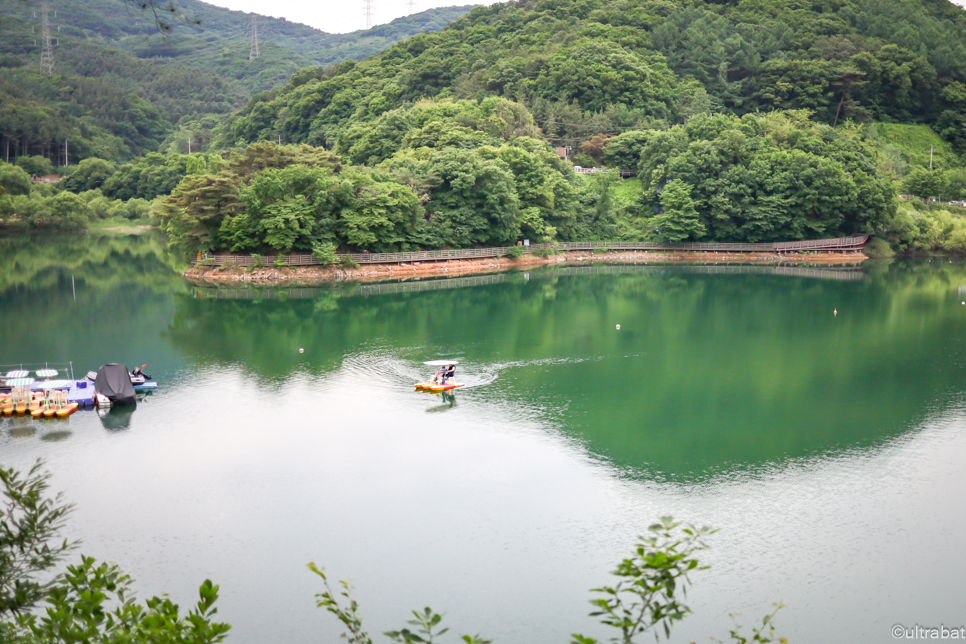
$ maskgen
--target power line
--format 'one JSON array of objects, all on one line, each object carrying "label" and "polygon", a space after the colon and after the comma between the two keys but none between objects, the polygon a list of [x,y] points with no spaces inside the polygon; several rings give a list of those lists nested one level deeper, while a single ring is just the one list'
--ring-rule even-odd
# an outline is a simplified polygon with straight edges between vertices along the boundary
[{"label": "power line", "polygon": [[41,67],[41,74],[51,76],[54,74],[54,60],[50,33],[49,12],[49,8],[47,3],[42,3],[42,47],[40,69]]},{"label": "power line", "polygon": [[251,42],[250,61],[260,57],[257,27],[257,17],[254,13],[252,16],[251,29],[252,33]]}]

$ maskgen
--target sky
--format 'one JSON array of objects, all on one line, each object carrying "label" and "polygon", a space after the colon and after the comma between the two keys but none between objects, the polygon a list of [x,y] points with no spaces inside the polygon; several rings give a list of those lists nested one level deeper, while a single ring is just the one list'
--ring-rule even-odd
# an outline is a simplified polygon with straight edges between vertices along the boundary
[{"label": "sky", "polygon": [[[365,29],[364,0],[318,0],[314,2],[307,0],[277,0],[267,3],[262,0],[204,0],[212,4],[237,10],[279,17],[309,25],[329,33],[343,33]],[[373,25],[384,24],[410,13],[407,0],[371,0],[373,21]],[[468,4],[493,4],[496,0],[414,0],[414,13],[438,7]],[[966,7],[966,0],[952,0],[957,4]]]},{"label": "sky", "polygon": [[[329,33],[343,33],[365,29],[364,0],[274,0],[268,3],[261,0],[204,0],[210,4],[227,8],[277,17],[309,25]],[[409,14],[408,0],[371,0],[373,26],[387,23],[395,19]],[[476,4],[493,4],[494,0],[413,0],[415,13],[437,7]]]}]

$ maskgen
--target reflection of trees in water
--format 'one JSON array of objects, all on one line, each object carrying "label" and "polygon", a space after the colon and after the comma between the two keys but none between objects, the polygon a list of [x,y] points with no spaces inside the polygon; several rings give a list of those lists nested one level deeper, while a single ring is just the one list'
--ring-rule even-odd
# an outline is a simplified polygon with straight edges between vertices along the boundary
[{"label": "reflection of trees in water", "polygon": [[0,316],[4,338],[15,338],[16,342],[0,343],[0,363],[73,361],[75,369],[82,373],[111,361],[137,360],[137,364],[169,359],[165,346],[158,341],[160,331],[168,326],[172,313],[171,294],[187,288],[186,280],[175,270],[175,257],[167,249],[164,235],[114,236],[97,234],[0,238]]},{"label": "reflection of trees in water", "polygon": [[135,284],[151,288],[170,289],[174,283],[183,281],[179,274],[184,268],[178,252],[169,249],[165,236],[159,233],[135,235],[86,234],[72,234],[22,235],[14,237],[0,237],[0,296],[11,288],[26,287],[36,290],[57,288],[66,275],[67,281],[73,274],[76,280],[99,289]]},{"label": "reflection of trees in water", "polygon": [[481,365],[511,364],[482,395],[537,406],[594,450],[623,465],[652,468],[668,475],[728,463],[755,463],[881,441],[918,423],[946,391],[959,391],[966,362],[955,341],[964,311],[955,288],[966,283],[966,268],[961,264],[897,263],[870,265],[866,280],[828,280],[760,274],[710,275],[672,269],[644,274],[560,276],[550,272],[487,286],[360,297],[350,287],[325,289],[314,299],[221,300],[178,295],[170,335],[172,343],[199,362],[241,364],[260,377],[284,378],[296,371],[330,372],[340,368],[344,356],[374,351],[399,359],[417,361],[438,353],[454,353]]}]

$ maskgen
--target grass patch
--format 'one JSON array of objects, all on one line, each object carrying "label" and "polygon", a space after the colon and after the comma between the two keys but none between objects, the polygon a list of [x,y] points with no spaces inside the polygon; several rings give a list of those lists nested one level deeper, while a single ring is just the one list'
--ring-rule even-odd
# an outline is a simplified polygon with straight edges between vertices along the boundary
[{"label": "grass patch", "polygon": [[942,169],[948,169],[962,165],[962,161],[953,150],[952,146],[927,125],[883,123],[874,123],[867,126],[868,132],[877,142],[880,149],[890,146],[899,149],[909,166],[929,167],[930,148],[933,148],[933,159],[935,167]]},{"label": "grass patch", "polygon": [[638,177],[631,177],[615,182],[613,186],[613,197],[616,207],[621,207],[634,203],[642,192],[642,183]]}]

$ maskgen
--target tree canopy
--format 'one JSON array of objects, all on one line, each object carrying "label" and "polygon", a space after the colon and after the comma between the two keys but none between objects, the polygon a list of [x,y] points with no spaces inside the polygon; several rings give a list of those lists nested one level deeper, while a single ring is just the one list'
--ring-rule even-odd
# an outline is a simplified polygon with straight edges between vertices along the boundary
[{"label": "tree canopy", "polygon": [[777,109],[809,109],[815,120],[833,125],[849,119],[930,123],[951,140],[966,140],[966,12],[947,1],[821,0],[805,4],[791,0],[767,0],[752,3],[669,0],[524,0],[475,8],[439,33],[417,35],[361,62],[350,61],[328,68],[309,68],[295,74],[285,86],[257,96],[232,120],[225,141],[239,143],[277,138],[335,148],[346,154],[341,137],[353,128],[425,98],[482,99],[497,95],[525,104],[551,142],[564,144],[588,140],[595,134],[613,135],[658,123],[675,124],[706,111],[740,114]]}]

